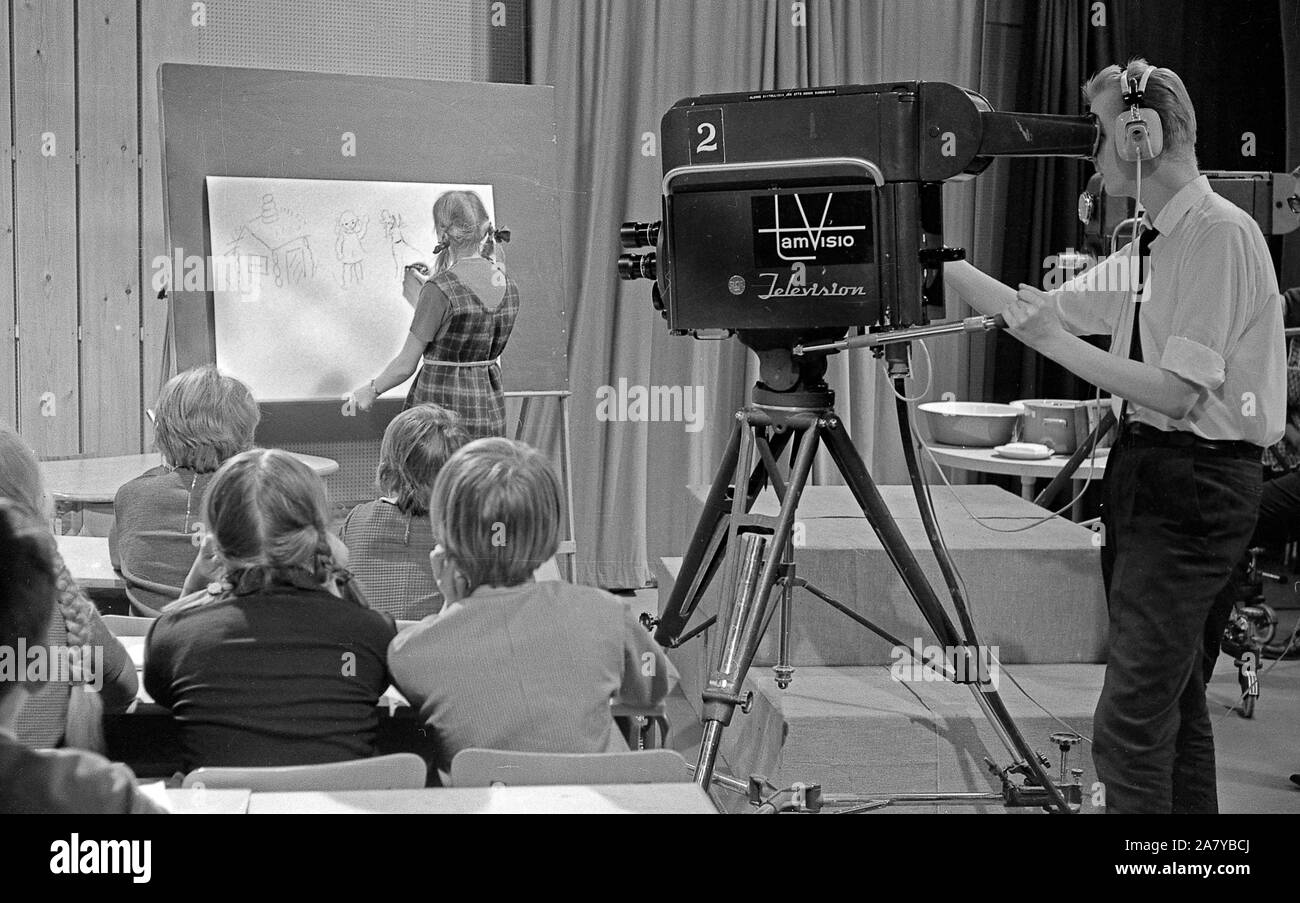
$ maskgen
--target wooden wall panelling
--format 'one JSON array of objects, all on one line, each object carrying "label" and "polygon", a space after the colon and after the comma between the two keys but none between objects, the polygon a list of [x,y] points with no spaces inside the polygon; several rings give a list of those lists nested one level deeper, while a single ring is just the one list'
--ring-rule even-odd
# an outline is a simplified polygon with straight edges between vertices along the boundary
[{"label": "wooden wall panelling", "polygon": [[[11,426],[16,425],[17,373],[17,352],[14,333],[15,311],[14,231],[13,226],[14,201],[13,186],[13,141],[11,96],[6,92],[0,99],[0,420]],[[12,85],[9,50],[9,4],[0,0],[0,72]]]},{"label": "wooden wall panelling", "polygon": [[12,9],[13,130],[16,153],[15,182],[15,246],[18,341],[18,419],[23,436],[41,456],[78,454],[79,448],[77,253],[74,8],[72,3],[13,0]]},{"label": "wooden wall panelling", "polygon": [[92,0],[79,4],[78,33],[78,99],[80,279],[82,453],[110,455],[139,452],[141,443],[140,248],[136,48],[137,32],[135,0]]},{"label": "wooden wall panelling", "polygon": [[[143,407],[152,408],[161,387],[160,374],[163,368],[167,303],[158,299],[153,283],[155,257],[172,255],[166,243],[162,177],[162,158],[157,91],[159,65],[164,62],[198,62],[199,29],[209,26],[200,23],[190,3],[178,3],[173,0],[140,0],[140,56],[139,85],[141,233],[141,343]],[[146,420],[142,438],[145,449],[152,448],[152,433]],[[186,254],[204,254],[204,248],[185,249]],[[214,7],[209,3],[206,15],[212,15]]]}]

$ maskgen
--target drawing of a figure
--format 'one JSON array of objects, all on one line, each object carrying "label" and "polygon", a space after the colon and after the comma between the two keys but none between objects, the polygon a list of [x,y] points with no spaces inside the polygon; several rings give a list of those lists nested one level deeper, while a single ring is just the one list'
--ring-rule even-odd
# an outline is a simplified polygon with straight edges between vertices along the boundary
[{"label": "drawing of a figure", "polygon": [[383,226],[385,239],[389,244],[394,266],[394,274],[395,278],[401,279],[406,265],[421,261],[421,255],[405,238],[403,230],[405,223],[400,213],[395,213],[385,208],[381,211],[380,221]]},{"label": "drawing of a figure", "polygon": [[341,283],[344,287],[359,284],[364,278],[363,264],[366,252],[363,243],[369,224],[369,217],[361,218],[353,210],[345,210],[339,215],[336,227],[335,254],[342,264]]}]

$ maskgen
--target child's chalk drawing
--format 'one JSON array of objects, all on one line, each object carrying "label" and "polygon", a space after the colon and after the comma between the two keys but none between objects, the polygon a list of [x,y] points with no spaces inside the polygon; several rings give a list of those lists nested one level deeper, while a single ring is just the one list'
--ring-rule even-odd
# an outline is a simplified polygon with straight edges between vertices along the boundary
[{"label": "child's chalk drawing", "polygon": [[369,227],[369,217],[361,217],[351,210],[344,210],[337,218],[335,252],[342,265],[341,285],[345,287],[350,284],[355,285],[364,280],[364,262],[366,254],[363,242]]}]

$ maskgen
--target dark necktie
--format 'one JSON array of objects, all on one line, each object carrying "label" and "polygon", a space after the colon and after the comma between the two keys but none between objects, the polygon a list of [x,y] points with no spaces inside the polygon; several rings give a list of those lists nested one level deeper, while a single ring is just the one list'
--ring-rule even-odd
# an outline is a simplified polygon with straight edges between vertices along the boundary
[{"label": "dark necktie", "polygon": [[[1139,324],[1141,308],[1140,303],[1144,290],[1151,244],[1160,233],[1153,227],[1148,227],[1138,237],[1138,277],[1133,304],[1134,308],[1130,335],[1129,358],[1138,362],[1143,362]],[[1129,402],[1126,398],[1120,410],[1119,423],[1121,430],[1126,428]]]},{"label": "dark necktie", "polygon": [[1160,234],[1156,228],[1150,226],[1140,234],[1138,241],[1138,276],[1131,333],[1129,357],[1138,362],[1144,361],[1141,347],[1139,323],[1140,311],[1139,303],[1143,294],[1147,273],[1149,267],[1150,247],[1152,243]]}]

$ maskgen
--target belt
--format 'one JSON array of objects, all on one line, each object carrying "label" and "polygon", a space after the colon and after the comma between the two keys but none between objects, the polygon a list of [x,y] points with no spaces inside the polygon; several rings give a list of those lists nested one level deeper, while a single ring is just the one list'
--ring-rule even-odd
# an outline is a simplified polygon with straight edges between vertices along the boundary
[{"label": "belt", "polygon": [[1131,421],[1126,424],[1119,443],[1131,447],[1193,448],[1204,453],[1260,460],[1264,450],[1261,446],[1242,440],[1210,440],[1185,431],[1165,431],[1144,423]]},{"label": "belt", "polygon": [[430,359],[424,357],[423,362],[426,365],[442,366],[459,368],[478,367],[482,366],[499,365],[499,358],[487,361],[455,362]]}]

